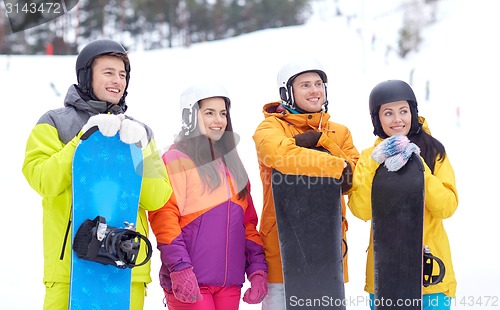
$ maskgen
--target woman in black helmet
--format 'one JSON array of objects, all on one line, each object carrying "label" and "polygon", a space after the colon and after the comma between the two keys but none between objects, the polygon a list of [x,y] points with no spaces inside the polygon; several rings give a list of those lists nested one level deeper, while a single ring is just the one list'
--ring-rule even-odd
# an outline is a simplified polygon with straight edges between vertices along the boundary
[{"label": "woman in black helmet", "polygon": [[[125,100],[130,74],[130,63],[125,50],[121,44],[105,39],[91,42],[79,53],[76,63],[77,84],[70,86],[64,101],[64,107],[46,112],[39,120],[28,138],[22,172],[33,189],[43,197],[44,278],[46,290],[43,310],[67,310],[70,284],[71,237],[67,237],[66,233],[71,224],[72,188],[72,165],[73,155],[83,133],[96,125],[104,136],[114,136],[119,131],[120,139],[127,144],[139,144],[143,149],[144,156],[149,158],[145,162],[145,173],[142,184],[137,229],[141,234],[147,236],[149,230],[145,210],[154,210],[162,207],[171,195],[171,188],[163,163],[156,150],[152,130],[147,126],[123,114],[126,110]],[[132,270],[132,288],[131,309],[138,310],[143,308],[146,284],[151,282],[149,263]],[[153,163],[156,154],[158,164],[151,168],[148,163]],[[140,248],[139,257],[145,257],[144,247]]]},{"label": "woman in black helmet", "polygon": [[[434,256],[438,257],[444,262],[446,269],[445,276],[441,283],[423,288],[423,309],[450,309],[451,299],[455,297],[456,283],[451,257],[451,253],[448,238],[443,225],[443,220],[452,216],[458,205],[458,200],[454,172],[444,147],[439,141],[430,135],[430,131],[424,118],[418,115],[417,102],[414,92],[408,84],[399,80],[390,80],[377,84],[370,94],[369,105],[374,132],[377,137],[374,146],[363,150],[354,172],[352,190],[349,195],[348,205],[355,216],[366,221],[372,218],[371,203],[371,194],[373,178],[378,167],[383,163],[391,171],[396,171],[404,165],[412,153],[420,151],[425,169],[424,175],[425,185],[424,238],[424,245],[429,246]],[[371,237],[368,251],[365,290],[370,293],[372,310],[374,302],[374,262],[373,241]]]}]

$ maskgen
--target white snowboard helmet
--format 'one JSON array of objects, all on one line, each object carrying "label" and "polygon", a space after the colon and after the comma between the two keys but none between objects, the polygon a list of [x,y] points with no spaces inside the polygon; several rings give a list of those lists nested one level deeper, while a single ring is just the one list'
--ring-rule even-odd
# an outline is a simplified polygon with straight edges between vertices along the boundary
[{"label": "white snowboard helmet", "polygon": [[193,85],[186,89],[181,95],[180,100],[180,104],[182,125],[182,129],[186,136],[195,129],[197,125],[197,113],[199,108],[198,104],[201,100],[214,97],[222,97],[226,102],[227,109],[230,109],[230,99],[227,91],[221,84],[206,82],[208,83],[201,83]]},{"label": "white snowboard helmet", "polygon": [[321,64],[317,59],[311,58],[302,59],[294,60],[288,63],[282,67],[278,73],[277,80],[277,84],[281,100],[290,108],[294,109],[296,108],[295,103],[293,96],[293,89],[292,85],[295,78],[299,75],[303,73],[310,72],[314,72],[318,73],[323,82],[325,94],[325,101],[323,105],[326,111],[328,102],[327,97],[326,88],[327,80],[327,76]]}]

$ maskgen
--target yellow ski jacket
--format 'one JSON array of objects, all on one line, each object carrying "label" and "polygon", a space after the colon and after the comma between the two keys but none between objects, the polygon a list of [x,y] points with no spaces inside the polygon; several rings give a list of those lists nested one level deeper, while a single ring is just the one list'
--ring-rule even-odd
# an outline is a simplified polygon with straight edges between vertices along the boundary
[{"label": "yellow ski jacket", "polygon": [[[445,277],[441,283],[423,288],[423,294],[443,293],[450,297],[455,297],[456,289],[456,281],[452,263],[450,247],[448,237],[443,225],[443,220],[452,216],[457,208],[458,204],[458,196],[456,188],[454,171],[447,155],[444,160],[436,162],[433,174],[422,158],[425,169],[424,176],[425,187],[424,232],[424,245],[429,247],[433,255],[441,259],[445,265],[446,269]],[[352,213],[357,217],[365,221],[371,220],[372,216],[371,203],[371,193],[373,178],[379,165],[371,156],[373,150],[383,139],[377,138],[374,146],[363,150],[354,172],[353,185],[348,197],[348,205]],[[374,258],[372,233],[370,237],[366,266],[366,278],[365,291],[374,294]],[[418,117],[423,124],[423,130],[430,133],[424,117]],[[434,270],[439,270],[436,264]]]}]

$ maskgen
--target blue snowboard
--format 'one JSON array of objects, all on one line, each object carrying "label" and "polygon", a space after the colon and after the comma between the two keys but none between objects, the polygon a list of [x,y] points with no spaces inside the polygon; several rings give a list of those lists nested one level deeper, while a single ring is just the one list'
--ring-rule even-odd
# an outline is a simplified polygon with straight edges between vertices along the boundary
[{"label": "blue snowboard", "polygon": [[[129,145],[120,141],[118,134],[113,137],[105,137],[94,127],[85,134],[75,152],[73,163],[73,210],[72,241],[81,224],[88,219],[92,220],[98,215],[104,217],[109,225],[116,227],[124,227],[124,222],[136,223],[142,179],[142,168],[136,169],[142,161],[142,150],[134,145]],[[81,259],[72,250],[71,271],[71,281],[69,305],[70,310],[88,309],[99,310],[130,309],[131,268],[122,269],[114,266]]]}]

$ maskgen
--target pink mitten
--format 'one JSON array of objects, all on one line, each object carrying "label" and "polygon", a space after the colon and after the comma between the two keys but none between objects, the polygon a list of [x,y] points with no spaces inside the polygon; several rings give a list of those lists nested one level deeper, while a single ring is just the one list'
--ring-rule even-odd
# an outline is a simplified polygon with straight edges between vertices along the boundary
[{"label": "pink mitten", "polygon": [[267,271],[259,270],[252,273],[248,278],[252,286],[245,292],[243,297],[243,301],[249,304],[256,304],[261,302],[267,294],[268,290],[267,285]]},{"label": "pink mitten", "polygon": [[186,303],[194,303],[197,301],[201,301],[203,298],[200,292],[196,276],[193,271],[193,267],[189,267],[180,271],[173,272],[172,271],[170,275],[172,283],[172,290],[175,297],[180,301]]}]

